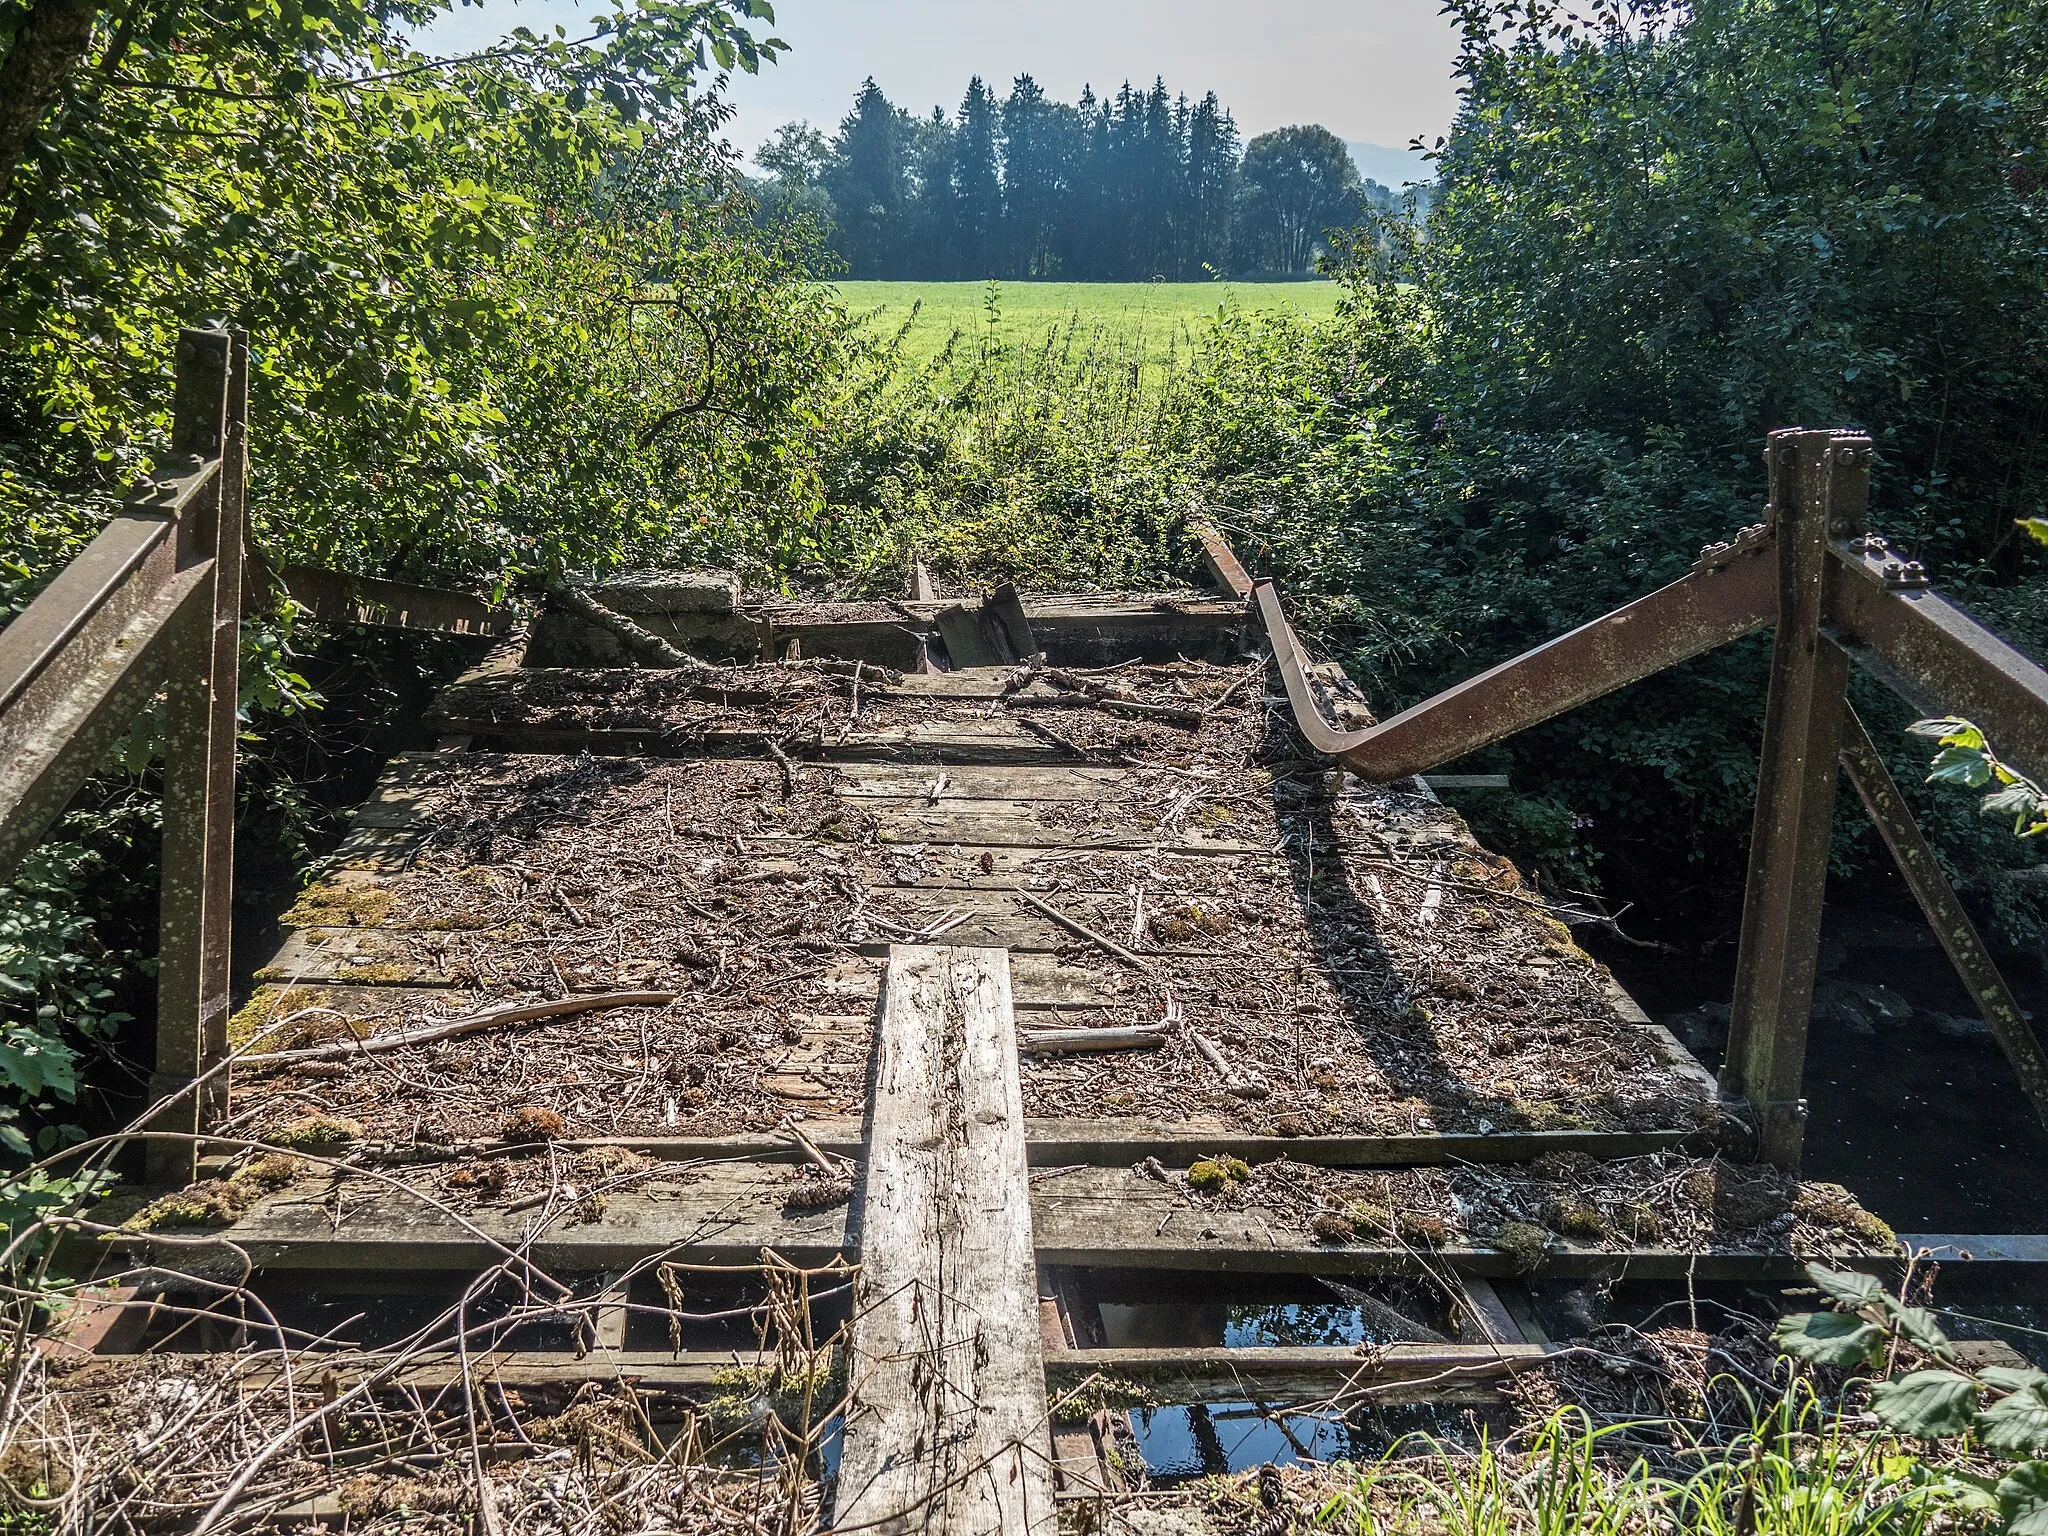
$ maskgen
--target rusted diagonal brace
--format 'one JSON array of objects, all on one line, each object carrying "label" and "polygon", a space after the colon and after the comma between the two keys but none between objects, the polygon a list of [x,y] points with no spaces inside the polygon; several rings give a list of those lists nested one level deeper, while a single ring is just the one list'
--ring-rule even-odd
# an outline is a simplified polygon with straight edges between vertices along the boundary
[{"label": "rusted diagonal brace", "polygon": [[1970,719],[1984,731],[2000,758],[2036,780],[2048,779],[2048,672],[1927,587],[1887,585],[1882,547],[1839,542],[1832,545],[1824,625],[1850,655],[1926,716],[1956,715]]},{"label": "rusted diagonal brace", "polygon": [[1385,722],[1350,733],[1333,729],[1318,710],[1305,673],[1301,651],[1271,581],[1257,583],[1254,596],[1299,729],[1316,752],[1336,756],[1367,779],[1385,782],[1436,767],[1767,626],[1776,620],[1777,598],[1774,538],[1765,533],[1748,539],[1722,561],[1706,564],[1682,579],[1415,705]]},{"label": "rusted diagonal brace", "polygon": [[2048,1059],[1979,935],[1945,876],[1882,758],[1852,707],[1844,706],[1840,764],[1885,841],[1942,946],[2014,1068],[2022,1086],[2044,1123],[2048,1125]]},{"label": "rusted diagonal brace", "polygon": [[73,796],[162,685],[171,661],[167,641],[200,619],[212,563],[169,570],[171,549],[160,541],[149,564],[167,567],[162,573],[147,569],[117,601],[104,604],[58,651],[48,668],[0,716],[0,881],[4,882],[62,813]]}]

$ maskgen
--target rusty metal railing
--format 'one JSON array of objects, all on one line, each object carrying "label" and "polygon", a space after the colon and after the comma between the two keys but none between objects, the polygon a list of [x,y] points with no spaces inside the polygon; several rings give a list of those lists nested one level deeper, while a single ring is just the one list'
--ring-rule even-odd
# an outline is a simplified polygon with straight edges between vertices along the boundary
[{"label": "rusty metal railing", "polygon": [[196,1174],[200,1133],[225,1113],[240,615],[284,592],[317,619],[466,634],[501,634],[512,622],[508,611],[467,595],[293,566],[274,572],[254,557],[245,594],[249,347],[245,332],[187,328],[178,338],[170,452],[93,540],[0,635],[0,883],[8,880],[141,711],[160,693],[165,696],[162,874],[153,1131],[176,1133],[147,1143],[150,1182],[184,1184]]},{"label": "rusty metal railing", "polygon": [[[188,328],[179,335],[170,452],[93,541],[0,635],[0,880],[10,876],[138,714],[161,690],[166,696],[157,1058],[151,1093],[163,1106],[153,1129],[195,1133],[224,1103],[225,1084],[205,1072],[224,1057],[228,991],[239,625],[247,466],[248,343],[245,334]],[[186,1183],[196,1167],[197,1140],[152,1140],[148,1160],[152,1181]]]},{"label": "rusty metal railing", "polygon": [[1976,722],[2015,768],[2039,778],[2048,767],[2048,672],[1933,592],[1926,572],[1866,528],[1871,441],[1856,432],[1792,430],[1771,433],[1766,451],[1770,497],[1764,521],[1705,551],[1686,577],[1380,722],[1350,731],[1331,726],[1317,701],[1315,681],[1272,581],[1253,582],[1214,530],[1198,529],[1212,575],[1256,608],[1299,731],[1312,748],[1381,783],[1436,767],[1769,625],[1776,629],[1723,1091],[1744,1113],[1761,1157],[1787,1167],[1799,1162],[1807,1108],[1800,1094],[1838,767],[1847,774],[2045,1123],[2048,1119],[2048,1060],[1845,697],[1849,664],[1859,662],[1925,714],[1959,714]]}]

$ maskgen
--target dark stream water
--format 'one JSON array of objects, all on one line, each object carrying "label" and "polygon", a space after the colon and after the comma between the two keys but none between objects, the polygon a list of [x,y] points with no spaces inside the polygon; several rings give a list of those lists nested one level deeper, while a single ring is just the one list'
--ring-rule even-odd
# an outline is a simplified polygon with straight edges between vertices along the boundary
[{"label": "dark stream water", "polygon": [[[1808,1177],[1841,1183],[1899,1231],[1925,1233],[2048,1232],[2048,1135],[2020,1089],[2017,1078],[1926,925],[1916,915],[1840,904],[1827,910],[1806,1071],[1810,1107],[1804,1171]],[[1735,959],[1732,942],[1675,954],[1637,948],[1579,930],[1582,943],[1609,964],[1640,1005],[1713,1069],[1721,1063]],[[2000,958],[2022,1008],[2048,1020],[2048,991],[2038,962],[2022,955]]]}]

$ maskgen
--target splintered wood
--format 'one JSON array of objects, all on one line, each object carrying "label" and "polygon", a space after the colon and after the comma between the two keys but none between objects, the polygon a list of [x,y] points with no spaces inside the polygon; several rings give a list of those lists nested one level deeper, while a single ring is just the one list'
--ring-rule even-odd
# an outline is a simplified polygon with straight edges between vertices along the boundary
[{"label": "splintered wood", "polygon": [[850,1392],[835,1525],[881,1533],[945,1532],[952,1536],[1051,1531],[1054,1527],[1052,1464],[1038,1323],[1034,1244],[1007,955],[1001,950],[897,946],[891,950],[882,999],[861,1223],[862,1265],[858,1308],[851,1332]]}]

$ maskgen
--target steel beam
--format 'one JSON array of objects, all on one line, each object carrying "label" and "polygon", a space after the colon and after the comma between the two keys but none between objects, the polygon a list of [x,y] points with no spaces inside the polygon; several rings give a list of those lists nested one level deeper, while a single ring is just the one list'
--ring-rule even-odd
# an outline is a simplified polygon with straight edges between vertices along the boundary
[{"label": "steel beam", "polygon": [[1828,628],[1852,655],[1925,716],[1964,716],[1979,726],[2000,758],[2037,781],[2048,782],[2048,672],[1927,587],[1919,567],[1891,556],[1883,541],[1848,539],[1833,546],[1827,606]]},{"label": "steel beam", "polygon": [[1348,733],[1331,728],[1315,703],[1299,646],[1271,581],[1258,583],[1254,595],[1298,728],[1315,751],[1336,756],[1367,779],[1383,783],[1434,768],[1764,627],[1778,612],[1772,539],[1766,531],[1753,531],[1735,544],[1707,554],[1692,574],[1590,623],[1461,683],[1379,724]]},{"label": "steel beam", "polygon": [[1820,633],[1830,538],[1860,527],[1867,501],[1870,443],[1861,435],[1793,430],[1772,433],[1767,451],[1778,552],[1778,614],[1727,1054],[1721,1077],[1723,1091],[1751,1105],[1760,1156],[1782,1167],[1795,1168],[1801,1156],[1806,1111],[1801,1089],[1832,821],[1848,665],[1847,657]]},{"label": "steel beam", "polygon": [[242,564],[247,473],[246,432],[249,358],[246,334],[188,329],[179,335],[173,447],[218,454],[221,467],[209,493],[188,506],[178,526],[181,564],[208,569],[201,588],[203,621],[182,633],[169,661],[164,755],[163,837],[156,1065],[150,1096],[166,1106],[151,1122],[152,1131],[188,1133],[192,1140],[153,1138],[148,1144],[148,1175],[153,1184],[184,1184],[196,1177],[200,1133],[226,1110],[228,1084],[224,1071],[208,1080],[206,1073],[226,1059]]},{"label": "steel beam", "polygon": [[1240,600],[1249,599],[1255,585],[1227,543],[1213,526],[1205,522],[1197,522],[1190,525],[1201,546],[1205,565],[1212,579],[1223,591]]},{"label": "steel beam", "polygon": [[2048,1059],[1988,950],[1949,883],[1882,758],[1853,709],[1845,706],[1842,725],[1841,764],[1892,854],[1934,932],[2016,1072],[2021,1085],[2044,1123],[2048,1125]]},{"label": "steel beam", "polygon": [[[163,577],[147,567],[116,601],[105,605],[17,704],[0,717],[0,882],[5,882],[63,813],[67,805],[161,688],[177,638],[201,617],[212,564],[170,572],[171,543],[165,538],[158,547]],[[129,599],[147,598],[139,608],[131,608]]]}]

